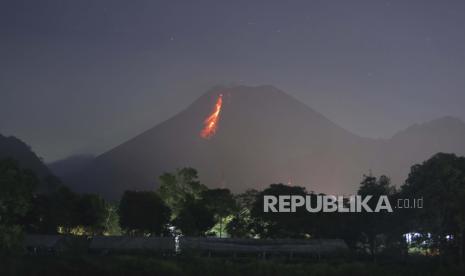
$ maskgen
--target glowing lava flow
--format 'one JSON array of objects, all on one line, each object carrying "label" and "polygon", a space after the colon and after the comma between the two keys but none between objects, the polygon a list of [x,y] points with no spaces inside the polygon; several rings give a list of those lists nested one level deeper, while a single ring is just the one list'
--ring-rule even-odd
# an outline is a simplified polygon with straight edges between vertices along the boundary
[{"label": "glowing lava flow", "polygon": [[204,120],[204,127],[200,133],[200,136],[205,139],[208,139],[212,137],[215,133],[216,132],[220,114],[222,106],[222,99],[223,95],[219,94],[218,98],[215,105],[214,109],[210,115]]}]

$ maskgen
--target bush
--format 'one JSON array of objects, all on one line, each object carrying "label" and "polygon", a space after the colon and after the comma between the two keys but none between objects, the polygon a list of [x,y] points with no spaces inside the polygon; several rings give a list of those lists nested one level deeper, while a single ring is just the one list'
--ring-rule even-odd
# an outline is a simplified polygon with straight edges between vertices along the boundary
[{"label": "bush", "polygon": [[21,227],[17,225],[0,225],[0,255],[13,255],[22,252],[22,240],[23,236]]}]

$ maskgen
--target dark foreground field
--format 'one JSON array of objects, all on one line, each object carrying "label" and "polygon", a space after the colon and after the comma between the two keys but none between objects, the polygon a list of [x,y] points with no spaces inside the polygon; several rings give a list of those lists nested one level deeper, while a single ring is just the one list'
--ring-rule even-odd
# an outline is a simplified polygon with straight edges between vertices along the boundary
[{"label": "dark foreground field", "polygon": [[242,275],[326,275],[406,275],[410,276],[421,275],[465,275],[465,270],[463,266],[440,264],[438,259],[413,259],[395,263],[389,262],[380,262],[376,263],[361,261],[351,261],[331,260],[315,262],[304,260],[261,260],[254,258],[238,259],[199,257],[168,257],[123,255],[105,256],[62,256],[58,257],[50,256],[32,256],[12,258],[3,258],[0,262],[0,275],[132,275]]}]

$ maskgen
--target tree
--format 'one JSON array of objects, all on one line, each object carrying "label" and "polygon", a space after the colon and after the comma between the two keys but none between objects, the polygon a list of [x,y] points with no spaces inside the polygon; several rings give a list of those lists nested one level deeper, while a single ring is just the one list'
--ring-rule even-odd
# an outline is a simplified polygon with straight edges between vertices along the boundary
[{"label": "tree", "polygon": [[210,212],[214,214],[216,224],[219,224],[219,235],[221,238],[224,231],[224,221],[226,217],[230,215],[236,207],[236,203],[232,194],[229,189],[208,189],[203,191],[201,195],[202,199],[202,203],[210,210]]},{"label": "tree", "polygon": [[81,235],[90,235],[101,234],[105,231],[107,218],[109,216],[106,203],[99,195],[93,194],[88,194],[78,195],[65,186],[61,185],[54,192],[46,194],[38,194],[33,198],[32,203],[33,207],[22,222],[28,232],[44,234],[54,234],[59,233]]},{"label": "tree", "polygon": [[21,169],[15,161],[11,159],[0,161],[0,224],[15,224],[21,216],[24,216],[30,208],[34,190],[38,184],[38,178],[30,171]]},{"label": "tree", "polygon": [[57,190],[57,191],[49,195],[45,195],[41,196],[39,203],[43,205],[37,207],[41,211],[40,216],[40,220],[42,223],[42,228],[52,234],[58,231],[62,233],[70,233],[72,229],[79,225],[80,216],[77,210],[76,206],[79,199],[79,196],[67,187],[62,185]]},{"label": "tree", "polygon": [[107,217],[107,210],[105,201],[99,195],[93,194],[85,194],[78,197],[76,204],[76,212],[79,216],[78,219],[77,224],[84,228],[85,233],[90,234],[102,234],[105,229],[105,221]]},{"label": "tree", "polygon": [[106,216],[104,226],[104,233],[111,236],[117,235],[121,235],[121,229],[119,221],[118,209],[118,205],[111,203],[106,203]]},{"label": "tree", "polygon": [[60,234],[89,235],[102,234],[106,230],[107,218],[109,216],[106,202],[99,195],[93,194],[88,194],[78,195],[65,186],[61,185],[53,192],[46,194],[36,194],[31,202],[32,208],[21,221],[27,231],[31,233],[50,234]]},{"label": "tree", "polygon": [[243,238],[246,237],[254,237],[256,233],[253,230],[253,220],[251,215],[251,211],[255,203],[257,196],[259,192],[253,189],[250,189],[241,194],[235,196],[235,206],[232,219],[228,223],[226,226],[226,231],[233,237]]},{"label": "tree", "polygon": [[177,216],[187,201],[196,200],[201,199],[201,193],[207,189],[207,187],[200,183],[198,179],[198,174],[196,170],[192,168],[177,169],[175,173],[165,173],[159,177],[161,184],[157,191],[166,204],[171,208],[173,217]]},{"label": "tree", "polygon": [[38,184],[38,178],[30,171],[21,169],[15,161],[11,159],[0,161],[0,252],[9,253],[19,246],[21,231],[20,222],[30,209],[34,190]]},{"label": "tree", "polygon": [[120,202],[119,208],[120,222],[121,228],[128,232],[130,234],[142,235],[149,234],[161,235],[165,230],[170,218],[170,210],[161,199],[157,193],[149,191],[126,191],[123,195]]},{"label": "tree", "polygon": [[204,236],[206,231],[212,228],[215,224],[214,213],[205,205],[203,201],[199,200],[188,199],[184,204],[177,217],[173,220],[173,224],[185,235],[190,236]]},{"label": "tree", "polygon": [[410,173],[406,181],[401,190],[403,197],[422,198],[424,203],[424,207],[410,210],[410,230],[423,234],[422,236],[428,238],[433,249],[437,249],[441,253],[445,253],[449,245],[450,246],[457,248],[459,259],[463,262],[464,252],[465,218],[465,157],[458,157],[453,154],[438,153],[423,163],[412,166]]},{"label": "tree", "polygon": [[[384,210],[378,213],[363,212],[357,215],[358,221],[357,225],[360,229],[360,233],[362,236],[362,243],[367,243],[369,251],[372,257],[375,258],[379,245],[382,241],[383,236],[385,239],[393,228],[392,222],[395,215],[394,213],[389,213]],[[368,202],[368,206],[374,211],[378,202],[378,201],[381,196],[387,196],[392,199],[397,192],[394,186],[392,186],[388,177],[384,175],[380,176],[378,179],[370,174],[371,175],[364,175],[364,177],[359,188],[358,193],[361,197],[372,196],[371,200]]]},{"label": "tree", "polygon": [[306,192],[305,188],[296,186],[290,186],[282,184],[271,184],[270,186],[258,194],[254,203],[251,213],[253,219],[254,231],[262,238],[301,238],[308,234],[306,227],[307,220],[309,219],[307,212],[302,208],[298,208],[295,213],[284,213],[264,212],[263,209],[264,203],[263,199],[265,195],[272,195],[277,197],[281,195],[297,195],[306,196]]}]

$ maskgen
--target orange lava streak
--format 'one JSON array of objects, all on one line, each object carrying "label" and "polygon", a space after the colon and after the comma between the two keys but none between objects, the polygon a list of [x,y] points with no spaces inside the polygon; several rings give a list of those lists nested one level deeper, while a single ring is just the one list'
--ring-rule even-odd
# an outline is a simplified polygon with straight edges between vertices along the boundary
[{"label": "orange lava streak", "polygon": [[204,127],[200,133],[201,138],[207,139],[211,138],[215,133],[217,129],[217,127],[222,106],[222,99],[223,95],[219,94],[218,98],[215,105],[214,109],[210,115],[204,120]]}]

